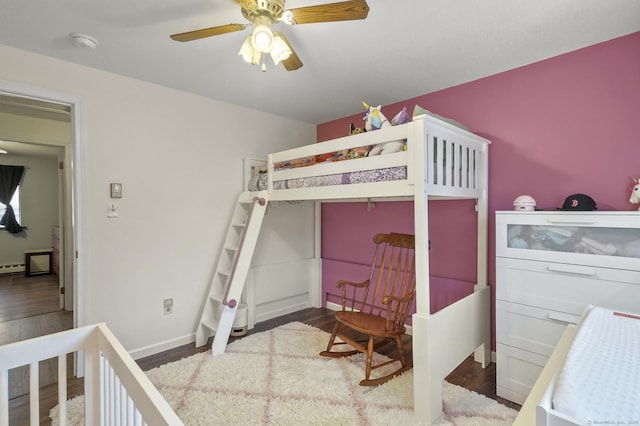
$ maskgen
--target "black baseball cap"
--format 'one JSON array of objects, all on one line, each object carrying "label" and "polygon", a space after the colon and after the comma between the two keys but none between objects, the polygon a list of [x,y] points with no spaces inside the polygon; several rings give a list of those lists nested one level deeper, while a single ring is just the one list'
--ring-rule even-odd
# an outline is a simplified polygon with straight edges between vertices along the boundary
[{"label": "black baseball cap", "polygon": [[585,194],[574,194],[565,198],[564,202],[560,210],[569,211],[590,211],[597,210],[597,205],[595,201],[589,196]]}]

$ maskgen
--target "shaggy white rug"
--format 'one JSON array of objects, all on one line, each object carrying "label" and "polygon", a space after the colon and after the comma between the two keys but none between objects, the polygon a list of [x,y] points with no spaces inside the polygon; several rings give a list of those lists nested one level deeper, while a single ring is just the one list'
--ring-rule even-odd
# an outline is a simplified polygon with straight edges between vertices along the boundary
[{"label": "shaggy white rug", "polygon": [[[230,344],[224,354],[212,357],[210,352],[201,353],[148,371],[148,376],[186,425],[326,425],[416,425],[413,412],[413,379],[410,371],[378,387],[362,387],[358,385],[364,374],[364,355],[334,359],[322,357],[317,354],[326,347],[329,334],[306,324],[293,322],[265,332],[251,335]],[[436,425],[511,425],[518,413],[486,397],[457,386],[443,382],[443,414]],[[82,425],[83,397],[77,397],[68,404],[69,425]],[[57,425],[57,407],[51,410],[52,424]]]}]

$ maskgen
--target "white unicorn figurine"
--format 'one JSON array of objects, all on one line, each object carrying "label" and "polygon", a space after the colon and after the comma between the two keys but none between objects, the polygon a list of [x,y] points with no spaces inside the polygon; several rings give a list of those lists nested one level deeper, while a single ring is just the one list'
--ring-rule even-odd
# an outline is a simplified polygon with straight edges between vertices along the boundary
[{"label": "white unicorn figurine", "polygon": [[[639,204],[640,202],[640,181],[637,177],[632,180],[634,181],[634,185],[632,186],[631,191],[629,202],[633,204]],[[640,207],[637,209],[640,210]]]}]

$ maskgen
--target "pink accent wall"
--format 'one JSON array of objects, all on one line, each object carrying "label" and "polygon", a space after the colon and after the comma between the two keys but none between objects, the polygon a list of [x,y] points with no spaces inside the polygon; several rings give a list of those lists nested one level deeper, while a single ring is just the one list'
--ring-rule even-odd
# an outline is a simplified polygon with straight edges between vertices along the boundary
[{"label": "pink accent wall", "polygon": [[[640,176],[640,32],[632,34],[492,76],[383,107],[382,112],[390,119],[405,105],[410,111],[417,104],[435,113],[452,118],[470,127],[472,131],[491,140],[489,159],[489,284],[495,283],[495,254],[494,211],[510,210],[515,197],[522,194],[534,196],[540,208],[559,208],[566,196],[575,193],[586,193],[596,200],[600,210],[637,210],[637,205],[628,204],[631,179]],[[371,237],[376,232],[411,232],[413,228],[412,202],[380,203],[369,213],[364,203],[326,204],[322,208],[323,258],[356,263],[368,262],[372,252]],[[475,280],[475,224],[468,219],[474,203],[467,201],[430,201],[431,273],[445,277],[470,280]],[[317,141],[323,141],[347,134],[349,123],[362,127],[362,109],[354,104],[355,115],[317,125]],[[333,291],[335,280],[331,271],[324,268],[323,292]],[[362,99],[375,106],[377,99]]]}]

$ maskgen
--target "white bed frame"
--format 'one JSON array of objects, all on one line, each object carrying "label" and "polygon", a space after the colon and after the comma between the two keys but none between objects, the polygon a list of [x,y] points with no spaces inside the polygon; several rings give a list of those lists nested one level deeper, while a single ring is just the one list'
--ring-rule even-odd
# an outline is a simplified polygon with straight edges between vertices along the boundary
[{"label": "white bed frame", "polygon": [[[323,142],[268,155],[268,201],[308,200],[325,201],[352,200],[382,200],[413,199],[415,223],[417,288],[415,313],[412,318],[415,414],[417,419],[424,422],[432,422],[442,414],[442,380],[475,350],[475,359],[485,367],[490,361],[490,291],[487,285],[487,224],[488,140],[432,116],[423,115],[406,124]],[[475,199],[477,204],[478,237],[477,242],[477,279],[474,293],[435,313],[430,313],[428,235],[428,200],[432,199]],[[369,170],[397,166],[407,166],[407,179],[397,181],[274,190],[274,182],[362,170]],[[406,151],[389,154],[276,171],[274,165],[279,162],[329,153],[340,150],[372,145],[401,139],[406,139]]]}]

